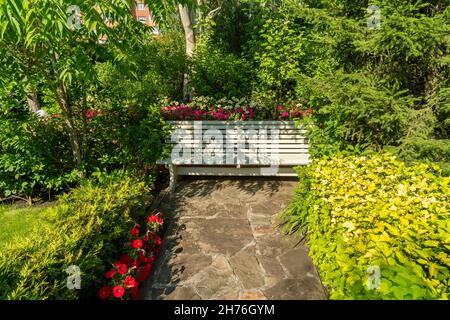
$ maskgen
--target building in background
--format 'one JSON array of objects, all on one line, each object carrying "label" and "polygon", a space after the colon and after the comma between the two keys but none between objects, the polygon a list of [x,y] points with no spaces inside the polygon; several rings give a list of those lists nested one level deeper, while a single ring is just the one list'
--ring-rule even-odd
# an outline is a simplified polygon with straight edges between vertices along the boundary
[{"label": "building in background", "polygon": [[134,7],[132,11],[132,13],[135,19],[147,25],[148,26],[153,28],[153,33],[155,34],[159,34],[159,30],[151,12],[148,7],[143,1],[134,1]]}]

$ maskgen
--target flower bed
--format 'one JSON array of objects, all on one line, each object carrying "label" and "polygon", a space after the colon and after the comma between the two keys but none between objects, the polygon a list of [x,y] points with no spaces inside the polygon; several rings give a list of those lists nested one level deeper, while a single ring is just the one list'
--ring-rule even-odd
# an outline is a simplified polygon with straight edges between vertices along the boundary
[{"label": "flower bed", "polygon": [[235,104],[223,104],[215,102],[210,104],[206,103],[200,103],[194,101],[187,104],[181,104],[177,102],[168,103],[162,106],[161,110],[163,117],[167,120],[178,120],[182,121],[191,120],[215,120],[220,121],[235,120],[240,121],[263,120],[276,120],[285,121],[309,118],[312,114],[313,110],[306,105],[308,104],[299,102],[295,103],[279,104],[269,108],[263,108],[255,106],[251,103],[245,103],[245,101],[239,101]]},{"label": "flower bed", "polygon": [[152,214],[146,218],[146,225],[143,229],[138,223],[131,230],[130,242],[126,245],[122,257],[111,266],[113,267],[104,274],[108,284],[99,290],[99,296],[101,300],[114,299],[119,299],[124,300],[133,299],[137,299],[139,295],[140,286],[149,278],[155,258],[159,252],[161,244],[161,239],[160,235],[162,231],[164,223],[161,213],[157,212]]}]

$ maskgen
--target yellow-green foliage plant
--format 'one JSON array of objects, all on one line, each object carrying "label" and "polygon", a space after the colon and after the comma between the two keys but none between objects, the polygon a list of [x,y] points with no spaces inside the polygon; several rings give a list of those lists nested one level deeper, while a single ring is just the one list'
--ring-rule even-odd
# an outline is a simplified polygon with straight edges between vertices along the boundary
[{"label": "yellow-green foliage plant", "polygon": [[437,167],[421,164],[409,166],[389,154],[375,154],[367,156],[336,156],[317,160],[308,168],[299,169],[300,183],[295,200],[282,215],[288,231],[305,236],[310,249],[310,254],[332,299],[448,299],[450,287],[450,178],[437,175]]},{"label": "yellow-green foliage plant", "polygon": [[[124,241],[128,236],[128,230],[139,216],[140,208],[144,208],[148,200],[149,190],[143,182],[122,173],[108,176],[100,176],[98,181],[89,180],[60,199],[54,209],[54,220],[23,237],[14,239],[3,247],[0,253],[0,300],[8,299],[19,300],[35,300],[60,299],[67,300],[96,298],[99,284],[101,283],[105,269],[122,250]],[[80,272],[80,287],[68,286],[68,277],[77,274],[76,268],[68,269],[72,266],[78,267]]]}]

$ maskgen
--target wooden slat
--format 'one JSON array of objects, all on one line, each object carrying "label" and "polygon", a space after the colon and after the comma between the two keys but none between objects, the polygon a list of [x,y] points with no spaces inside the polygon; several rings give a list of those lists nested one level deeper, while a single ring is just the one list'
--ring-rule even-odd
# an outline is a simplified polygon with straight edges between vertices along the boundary
[{"label": "wooden slat", "polygon": [[[286,148],[296,146],[296,147],[301,146],[301,147],[305,146],[307,147],[309,146],[309,142],[305,139],[297,139],[299,140],[291,139],[281,139],[277,141],[278,145],[280,145],[280,148]],[[273,141],[245,140],[246,144],[268,145],[271,146]],[[202,145],[208,144],[203,141],[195,140],[183,140],[183,143],[188,144],[194,145],[195,144],[202,143]],[[179,142],[175,142],[170,140],[166,140],[166,144],[173,145],[179,144]],[[223,144],[226,145],[227,141],[224,141]]]},{"label": "wooden slat", "polygon": [[[298,128],[294,126],[281,126],[277,127],[269,125],[261,126],[232,126],[230,125],[226,126],[222,125],[212,126],[208,126],[202,125],[200,130],[204,131],[212,129],[216,129],[221,131],[232,130],[243,130],[245,131],[253,129],[254,130],[260,130],[265,129],[269,131],[274,130],[284,131],[297,132],[302,132],[306,133],[308,131],[304,128]],[[171,126],[171,130],[181,129],[189,131],[194,131],[194,126],[189,126]]]},{"label": "wooden slat", "polygon": [[[277,145],[278,145],[280,149],[305,149],[309,148],[309,144],[305,142],[299,143],[292,143],[288,142],[278,141]],[[271,148],[272,144],[273,145],[271,141],[260,141],[253,140],[249,141],[246,141],[246,144],[252,144],[263,147],[267,146],[267,147]],[[183,143],[187,144],[191,144],[192,146],[196,145],[200,143],[204,146],[209,145],[209,143],[201,141],[187,140],[183,140]],[[177,142],[169,141],[165,142],[168,144],[175,145],[180,144]],[[222,144],[226,147],[226,141]]]},{"label": "wooden slat", "polygon": [[[206,120],[202,120],[202,125],[216,125],[235,126],[240,125],[244,126],[255,125],[265,126],[269,125],[274,126],[283,126],[281,125],[290,126],[295,126],[296,121],[280,121],[276,120],[262,121],[222,121]],[[191,121],[166,121],[170,125],[194,125],[195,121],[189,120]]]},{"label": "wooden slat", "polygon": [[[278,150],[267,148],[269,149],[263,148],[265,149],[259,149],[261,150],[260,152],[272,154],[273,153],[277,153],[281,155],[285,154],[289,155],[290,154],[308,154],[310,150],[306,149],[278,149]],[[241,151],[241,152],[247,155],[250,154],[254,154],[258,152],[258,150],[252,151],[246,150]],[[234,154],[238,154],[236,153],[238,152],[235,148],[234,153]],[[226,151],[226,149],[224,149],[224,154]]]},{"label": "wooden slat", "polygon": [[269,176],[292,177],[298,176],[293,168],[288,168],[280,167],[275,174],[273,173],[264,173],[261,168],[249,167],[243,167],[239,168],[233,167],[219,167],[197,166],[187,167],[181,166],[177,168],[177,174],[183,176]]},{"label": "wooden slat", "polygon": [[[265,140],[269,141],[276,140],[289,140],[289,139],[297,141],[300,139],[307,139],[305,136],[301,135],[280,134],[276,137],[277,138],[273,140],[271,135]],[[239,138],[244,139],[238,135],[225,135],[225,133],[222,137],[224,141],[228,139],[234,141],[238,141]],[[182,136],[183,140],[198,140],[196,139],[198,138],[193,135],[190,134]],[[261,139],[256,138],[256,140],[254,139],[245,139],[246,141],[250,140],[251,141],[261,141]],[[172,137],[171,137],[167,139],[172,139]],[[203,135],[202,137],[202,142],[203,140]]]},{"label": "wooden slat", "polygon": [[[280,154],[278,159],[276,163],[279,165],[300,165],[305,163],[309,163],[310,159],[309,154]],[[251,160],[249,156],[246,156],[244,162],[241,162],[242,165],[267,165],[267,162],[259,161],[257,156],[252,158]],[[231,165],[238,165],[238,160],[237,155],[233,155],[233,163],[228,163],[226,156],[223,157],[222,163],[217,163],[211,164],[212,166]],[[196,162],[193,156],[190,158],[192,163],[188,163],[183,159],[183,163],[175,164],[178,165],[208,165],[204,162]],[[167,160],[159,164],[172,164],[172,160]]]},{"label": "wooden slat", "polygon": [[[300,158],[294,159],[287,159],[281,160],[278,164],[280,167],[285,166],[292,166],[307,165],[311,163],[311,159],[308,157],[309,158],[298,159]],[[218,168],[223,167],[227,168],[231,165],[226,163],[222,164],[218,164],[206,165],[202,163],[193,163],[191,164],[178,164],[175,166],[179,167],[183,167],[202,166]],[[168,165],[172,164],[172,163],[171,159],[164,159],[166,160],[161,160],[157,161],[158,166],[159,165]],[[267,164],[260,165],[256,164],[251,164],[250,165],[248,161],[240,166],[256,166],[260,167],[267,166]],[[233,163],[232,167],[230,168],[237,166],[237,163]]]},{"label": "wooden slat", "polygon": [[[294,125],[281,125],[277,126],[268,124],[262,125],[229,125],[231,124],[226,125],[220,124],[210,125],[206,125],[202,124],[201,126],[197,126],[197,128],[201,128],[202,130],[215,129],[223,130],[226,129],[239,129],[244,130],[253,129],[257,130],[262,129],[266,129],[271,130],[269,129],[286,130],[296,130],[307,131],[307,129],[303,127],[298,127]],[[178,129],[193,130],[196,128],[194,125],[171,125],[170,128],[174,129]]]}]

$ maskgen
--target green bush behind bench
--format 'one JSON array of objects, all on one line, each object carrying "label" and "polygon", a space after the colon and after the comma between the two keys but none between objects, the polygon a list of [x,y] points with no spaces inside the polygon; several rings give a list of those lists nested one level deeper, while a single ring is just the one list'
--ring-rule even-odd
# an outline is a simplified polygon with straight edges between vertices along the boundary
[{"label": "green bush behind bench", "polygon": [[[143,182],[122,173],[117,173],[110,176],[101,176],[97,179],[84,182],[82,186],[63,196],[56,207],[54,222],[45,226],[41,226],[26,236],[14,240],[3,247],[0,253],[0,299],[68,299],[91,298],[97,295],[98,283],[102,279],[105,266],[118,255],[127,235],[127,231],[132,225],[139,208],[145,207],[146,197],[149,191]],[[81,270],[81,290],[68,290],[67,285],[67,268],[72,265],[77,265]]]},{"label": "green bush behind bench", "polygon": [[[436,175],[437,167],[420,164],[409,166],[390,155],[384,154],[377,154],[368,156],[337,156],[316,161],[308,168],[298,168],[300,183],[295,200],[282,215],[282,219],[287,219],[286,230],[307,237],[311,256],[332,299],[448,299],[450,287],[450,185],[450,178]],[[372,265],[381,269],[379,289],[370,289],[368,285],[369,276],[368,271]]]}]

